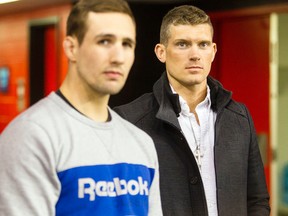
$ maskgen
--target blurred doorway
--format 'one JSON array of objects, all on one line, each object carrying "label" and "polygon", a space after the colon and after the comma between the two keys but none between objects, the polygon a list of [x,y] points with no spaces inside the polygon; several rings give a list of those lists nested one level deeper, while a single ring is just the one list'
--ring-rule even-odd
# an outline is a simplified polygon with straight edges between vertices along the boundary
[{"label": "blurred doorway", "polygon": [[30,106],[36,102],[47,95],[52,91],[57,89],[59,80],[58,79],[58,74],[57,49],[58,19],[57,17],[50,17],[52,18],[39,19],[30,21],[29,25],[30,31],[29,48],[30,52],[29,59],[30,66],[29,70],[30,82]]}]

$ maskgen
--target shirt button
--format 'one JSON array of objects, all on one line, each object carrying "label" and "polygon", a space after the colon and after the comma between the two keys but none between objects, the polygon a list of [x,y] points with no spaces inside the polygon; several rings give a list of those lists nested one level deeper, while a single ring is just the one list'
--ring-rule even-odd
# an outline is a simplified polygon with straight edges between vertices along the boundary
[{"label": "shirt button", "polygon": [[197,183],[198,182],[198,178],[196,175],[195,177],[191,177],[190,180],[190,184],[194,184],[193,185]]}]

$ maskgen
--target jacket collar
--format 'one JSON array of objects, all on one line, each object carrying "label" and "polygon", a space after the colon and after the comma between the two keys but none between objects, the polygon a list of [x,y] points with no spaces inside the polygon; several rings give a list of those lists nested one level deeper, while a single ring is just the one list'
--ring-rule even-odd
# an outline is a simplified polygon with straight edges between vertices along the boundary
[{"label": "jacket collar", "polygon": [[211,107],[214,112],[218,112],[222,110],[230,101],[232,98],[232,92],[225,89],[223,87],[221,83],[210,76],[208,76],[207,81],[208,84],[210,89],[211,105]]},{"label": "jacket collar", "polygon": [[[159,109],[156,117],[160,119],[165,120],[179,127],[180,127],[177,118],[181,110],[179,99],[179,94],[173,94],[169,84],[168,78],[166,72],[164,72],[158,81],[154,84],[153,89],[154,94],[159,105]],[[224,108],[229,102],[231,100],[232,94],[231,92],[224,89],[221,83],[209,76],[208,75],[207,82],[210,89],[211,103],[211,107],[213,111],[218,112]]]},{"label": "jacket collar", "polygon": [[158,81],[154,84],[153,89],[154,94],[157,101],[159,105],[159,109],[156,115],[156,117],[165,121],[173,124],[179,128],[180,128],[177,118],[178,117],[181,110],[180,104],[179,101],[179,95],[177,94],[173,94],[169,84],[166,72],[164,72]]}]

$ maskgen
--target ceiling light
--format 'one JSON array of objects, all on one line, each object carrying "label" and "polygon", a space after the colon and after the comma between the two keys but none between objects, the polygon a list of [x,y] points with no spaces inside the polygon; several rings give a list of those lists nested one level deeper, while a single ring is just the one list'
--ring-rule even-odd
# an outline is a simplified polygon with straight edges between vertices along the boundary
[{"label": "ceiling light", "polygon": [[0,4],[1,4],[9,3],[14,2],[19,0],[0,0]]}]

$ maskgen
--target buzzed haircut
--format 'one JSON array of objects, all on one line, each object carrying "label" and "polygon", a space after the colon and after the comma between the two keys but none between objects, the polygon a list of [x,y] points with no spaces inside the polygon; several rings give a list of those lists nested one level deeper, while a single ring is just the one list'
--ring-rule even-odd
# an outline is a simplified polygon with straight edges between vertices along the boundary
[{"label": "buzzed haircut", "polygon": [[212,36],[213,34],[213,27],[209,16],[202,10],[194,6],[190,5],[183,5],[174,8],[171,10],[163,17],[161,26],[160,31],[160,43],[166,45],[168,42],[170,36],[170,32],[169,30],[171,25],[193,25],[204,24],[208,24],[211,26]]}]

